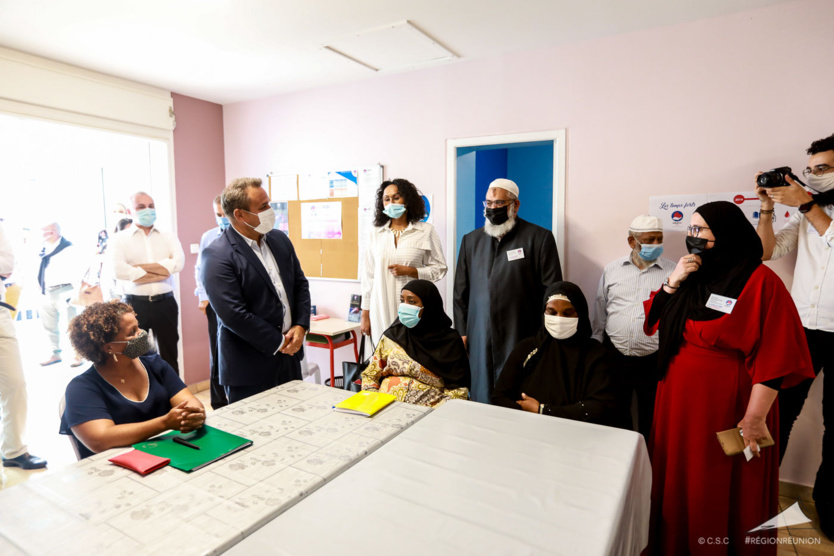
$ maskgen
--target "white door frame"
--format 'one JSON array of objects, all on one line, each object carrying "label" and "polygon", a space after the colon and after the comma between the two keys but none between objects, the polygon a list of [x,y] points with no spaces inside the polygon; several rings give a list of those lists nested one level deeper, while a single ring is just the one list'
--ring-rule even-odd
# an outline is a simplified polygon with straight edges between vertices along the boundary
[{"label": "white door frame", "polygon": [[[457,148],[473,147],[511,143],[524,143],[542,141],[553,141],[554,156],[553,177],[554,190],[552,214],[552,230],[557,246],[562,267],[562,276],[566,276],[564,240],[565,236],[565,194],[566,172],[566,129],[546,131],[508,134],[454,139],[447,139],[446,189],[447,201],[446,236],[446,253],[452,260],[446,280],[447,313],[453,318],[454,278],[456,263],[454,256],[456,245],[456,216]],[[524,200],[523,193],[523,184],[521,184],[520,199]]]}]

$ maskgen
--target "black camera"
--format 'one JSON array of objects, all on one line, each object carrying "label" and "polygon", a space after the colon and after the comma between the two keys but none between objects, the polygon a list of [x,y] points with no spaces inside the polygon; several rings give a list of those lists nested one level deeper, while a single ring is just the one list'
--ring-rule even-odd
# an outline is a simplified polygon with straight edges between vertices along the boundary
[{"label": "black camera", "polygon": [[767,188],[783,187],[791,185],[785,180],[785,176],[789,176],[796,181],[799,182],[799,178],[795,175],[793,173],[790,167],[779,167],[760,174],[757,179],[757,182],[760,187]]}]

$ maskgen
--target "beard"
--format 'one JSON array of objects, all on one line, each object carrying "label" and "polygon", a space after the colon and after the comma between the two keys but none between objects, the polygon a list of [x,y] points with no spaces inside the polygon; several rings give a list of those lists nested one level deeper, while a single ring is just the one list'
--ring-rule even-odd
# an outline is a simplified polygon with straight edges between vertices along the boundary
[{"label": "beard", "polygon": [[487,235],[499,239],[506,235],[517,223],[514,204],[508,207],[508,220],[502,224],[498,225],[492,224],[486,216],[486,208],[484,211],[484,215],[486,219],[484,225],[484,230]]}]

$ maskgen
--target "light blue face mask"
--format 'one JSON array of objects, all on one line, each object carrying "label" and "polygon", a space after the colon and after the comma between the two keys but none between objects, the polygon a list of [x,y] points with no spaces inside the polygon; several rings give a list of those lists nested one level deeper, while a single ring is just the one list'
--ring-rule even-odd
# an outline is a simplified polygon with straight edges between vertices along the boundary
[{"label": "light blue face mask", "polygon": [[398,309],[398,315],[400,322],[408,328],[412,328],[418,324],[420,320],[419,314],[422,308],[412,305],[401,303]]},{"label": "light blue face mask", "polygon": [[639,255],[643,260],[649,261],[653,261],[660,257],[663,251],[663,244],[640,244],[638,241],[637,244],[641,247]]},{"label": "light blue face mask", "polygon": [[227,229],[230,225],[230,222],[228,218],[224,216],[220,217],[216,217],[216,222],[219,227],[223,230]]},{"label": "light blue face mask", "polygon": [[406,213],[406,209],[405,205],[399,204],[391,203],[383,209],[383,213],[393,219],[399,218],[401,216]]},{"label": "light blue face mask", "polygon": [[145,208],[147,209],[138,210],[136,213],[136,219],[139,225],[145,227],[150,227],[154,225],[156,218],[156,212],[154,208]]}]

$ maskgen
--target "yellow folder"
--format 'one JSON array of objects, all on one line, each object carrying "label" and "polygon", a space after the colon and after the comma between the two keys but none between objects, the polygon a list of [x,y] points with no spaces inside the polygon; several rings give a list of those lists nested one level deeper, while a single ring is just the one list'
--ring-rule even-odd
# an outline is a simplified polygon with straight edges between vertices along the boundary
[{"label": "yellow folder", "polygon": [[333,407],[337,411],[370,417],[397,399],[394,395],[376,392],[361,391]]}]

